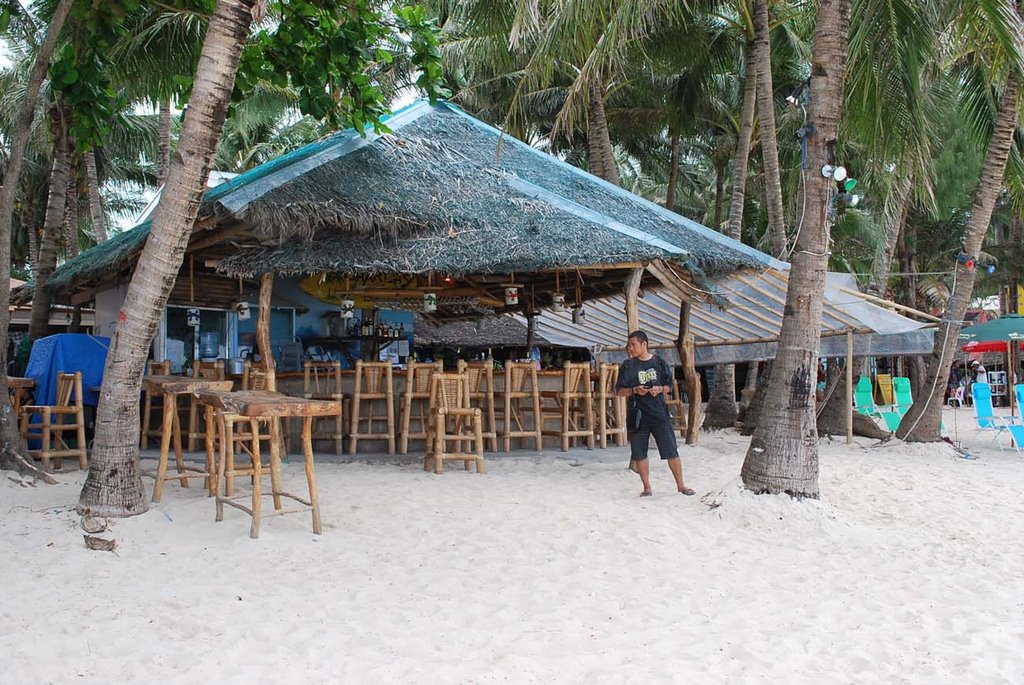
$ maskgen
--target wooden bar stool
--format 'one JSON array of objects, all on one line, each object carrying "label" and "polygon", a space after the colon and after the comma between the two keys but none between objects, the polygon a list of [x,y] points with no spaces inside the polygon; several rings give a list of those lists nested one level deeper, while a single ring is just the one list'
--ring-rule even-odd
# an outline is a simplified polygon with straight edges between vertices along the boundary
[{"label": "wooden bar stool", "polygon": [[498,443],[495,412],[494,365],[493,359],[489,358],[483,361],[475,362],[458,361],[458,372],[466,374],[469,389],[470,405],[481,408],[484,423],[483,432],[483,437],[490,442],[490,448],[492,452],[498,452]]},{"label": "wooden bar stool", "polygon": [[[333,440],[335,445],[335,453],[339,455],[343,452],[344,425],[343,414],[344,395],[342,390],[340,361],[305,361],[304,368],[303,398],[309,399],[337,401],[339,411],[334,417],[323,417],[312,424],[311,440]],[[324,429],[326,421],[332,428]]]},{"label": "wooden bar stool", "polygon": [[[533,438],[537,452],[542,452],[542,415],[536,366],[534,362],[506,362],[505,367],[504,406],[503,424],[504,452],[510,452],[512,438]],[[526,414],[530,414],[531,422],[524,422],[527,418]]]},{"label": "wooden bar stool", "polygon": [[672,389],[672,393],[670,397],[665,399],[669,409],[674,419],[674,428],[679,431],[680,437],[686,437],[687,425],[687,409],[681,394],[678,382],[673,373]]},{"label": "wooden bar stool", "polygon": [[[226,459],[226,475],[223,475],[226,496],[231,497],[234,492],[234,477],[238,475],[245,476],[255,479],[257,472],[255,461],[260,458],[260,443],[266,443],[266,450],[264,454],[270,455],[270,442],[274,436],[274,428],[271,424],[280,420],[253,418],[225,411],[221,416],[213,417],[223,437],[221,453]],[[258,392],[269,391],[273,392],[276,387],[276,372],[267,370],[261,365],[255,365],[247,361],[243,373],[243,381],[249,385],[241,390]],[[236,467],[234,460],[235,454],[246,454],[251,462],[248,466]],[[206,406],[208,418],[212,413],[212,407]],[[281,440],[279,430],[276,439]]]},{"label": "wooden bar stool", "polygon": [[[417,439],[426,439],[428,427],[428,411],[431,398],[431,379],[433,374],[443,372],[443,362],[439,361],[430,363],[409,361],[406,373],[406,380],[402,398],[400,415],[399,442],[398,450],[400,454],[407,454],[410,438]],[[418,424],[417,432],[411,432],[411,425],[414,415]]]},{"label": "wooden bar stool", "polygon": [[[160,439],[161,435],[161,430],[152,427],[152,412],[154,408],[162,415],[162,396],[154,394],[148,387],[144,386],[143,397],[142,425],[140,435],[140,449],[147,449],[150,438]],[[165,376],[170,375],[170,362],[166,360],[161,362],[150,360],[147,363],[147,375],[151,376],[158,375]]]},{"label": "wooden bar stool", "polygon": [[541,434],[560,438],[562,451],[568,451],[571,442],[575,444],[575,438],[585,438],[589,450],[593,449],[595,428],[593,406],[593,395],[590,374],[590,364],[566,362],[563,368],[561,391],[542,391],[541,396],[544,401],[542,420],[542,426],[553,421],[558,428],[543,430]]},{"label": "wooden bar stool", "polygon": [[[225,373],[222,359],[208,362],[199,361],[192,364],[192,377],[210,380],[221,381],[225,380]],[[198,429],[200,411],[197,404],[193,398],[189,405],[188,438],[188,452],[196,451],[199,439],[205,440],[207,428],[204,424],[202,432]]]},{"label": "wooden bar stool", "polygon": [[616,445],[621,447],[626,444],[627,431],[626,418],[626,398],[616,396],[616,387],[619,371],[619,365],[610,363],[600,363],[599,368],[595,400],[597,404],[597,436],[600,447],[605,449],[608,445],[609,437],[614,436]]},{"label": "wooden bar stool", "polygon": [[[81,371],[72,374],[58,373],[57,391],[54,405],[24,405],[20,407],[20,432],[29,456],[40,459],[44,470],[50,471],[50,460],[53,459],[55,468],[61,468],[63,458],[77,458],[81,470],[87,469],[87,457]],[[63,435],[70,431],[75,433],[75,447],[70,447]],[[40,449],[28,448],[29,441],[40,442]],[[33,416],[39,417],[40,423],[30,423]],[[69,423],[66,417],[73,417]]]},{"label": "wooden bar stool", "polygon": [[[350,429],[350,453],[356,454],[359,440],[378,440],[386,442],[388,454],[395,454],[395,425],[392,368],[390,362],[366,362],[359,360],[356,365]],[[375,405],[383,404],[383,416],[374,413]],[[380,430],[379,423],[384,423],[384,429]]]},{"label": "wooden bar stool", "polygon": [[[216,504],[216,521],[223,521],[225,503],[248,513],[252,518],[249,537],[258,538],[261,518],[270,515],[278,515],[308,510],[312,516],[312,529],[314,534],[322,534],[322,528],[314,470],[311,433],[312,417],[332,415],[338,411],[338,404],[332,400],[309,400],[266,391],[241,391],[237,392],[197,391],[197,401],[217,412],[225,436],[221,443],[221,450],[213,492]],[[252,489],[251,496],[230,497],[221,495],[219,484],[229,476],[228,456],[239,443],[238,436],[232,432],[235,425],[246,420],[253,422],[262,420],[271,426],[268,464],[263,464],[259,438],[254,439],[247,445],[251,463]],[[282,486],[280,442],[276,433],[280,418],[299,418],[303,418],[302,433],[302,449],[308,493],[308,498],[285,491]],[[261,498],[265,496],[272,496],[275,511],[262,513]],[[271,477],[271,492],[263,493],[261,481],[266,467]],[[291,509],[282,509],[282,498],[290,499],[299,506]],[[250,423],[247,431],[250,436],[258,436],[258,427]],[[249,471],[239,471],[232,475],[241,475]]]},{"label": "wooden bar stool", "polygon": [[[470,407],[470,395],[467,374],[438,372],[431,375],[430,404],[430,418],[427,431],[427,441],[424,460],[424,470],[430,470],[431,466],[436,474],[442,474],[444,460],[463,460],[466,471],[470,470],[470,464],[475,463],[477,473],[485,473],[481,409]],[[448,444],[454,444],[454,451],[448,452]],[[464,446],[472,446],[472,451],[464,451]]]}]

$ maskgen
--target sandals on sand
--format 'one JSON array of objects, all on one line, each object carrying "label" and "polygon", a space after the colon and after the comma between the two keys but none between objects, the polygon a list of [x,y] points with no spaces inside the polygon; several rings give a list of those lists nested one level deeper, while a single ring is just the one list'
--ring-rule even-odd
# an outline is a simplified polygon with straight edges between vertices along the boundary
[{"label": "sandals on sand", "polygon": [[685,495],[688,496],[692,496],[696,494],[694,489],[687,487],[683,488],[683,489],[679,490],[680,493]]}]

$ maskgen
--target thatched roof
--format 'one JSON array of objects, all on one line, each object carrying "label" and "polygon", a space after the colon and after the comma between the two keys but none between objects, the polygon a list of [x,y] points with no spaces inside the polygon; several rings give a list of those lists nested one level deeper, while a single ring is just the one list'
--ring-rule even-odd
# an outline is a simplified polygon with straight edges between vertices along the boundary
[{"label": "thatched roof", "polygon": [[[188,253],[204,257],[194,262],[198,292],[228,297],[217,278],[274,274],[448,274],[467,277],[461,283],[484,292],[486,302],[493,303],[509,273],[543,299],[556,290],[558,270],[571,297],[574,277],[585,299],[618,291],[629,268],[661,259],[682,266],[679,276],[707,284],[706,277],[782,264],[760,252],[673,213],[507,136],[449,104],[417,102],[386,120],[393,133],[361,137],[351,130],[336,133],[220,184],[205,194]],[[60,266],[47,282],[57,301],[81,300],[128,278],[150,232],[148,220]],[[12,299],[31,299],[31,286],[22,286]],[[192,263],[185,272],[192,284]]]},{"label": "thatched roof", "polygon": [[[481,318],[475,321],[462,321],[440,322],[418,314],[414,318],[415,341],[417,345],[428,346],[458,347],[474,349],[508,347],[526,347],[527,325],[519,320],[509,316],[490,316]],[[535,343],[540,346],[562,346],[546,339],[540,331],[535,336]]]},{"label": "thatched roof", "polygon": [[767,256],[586,173],[478,121],[451,104],[418,102],[395,114],[387,123],[394,133],[362,139],[352,131],[343,132],[248,172],[208,193],[202,212],[250,224],[264,245],[242,248],[219,263],[222,274],[250,276],[271,271],[282,274],[333,272],[500,274],[564,267],[617,264],[671,258],[711,276],[770,263]]}]

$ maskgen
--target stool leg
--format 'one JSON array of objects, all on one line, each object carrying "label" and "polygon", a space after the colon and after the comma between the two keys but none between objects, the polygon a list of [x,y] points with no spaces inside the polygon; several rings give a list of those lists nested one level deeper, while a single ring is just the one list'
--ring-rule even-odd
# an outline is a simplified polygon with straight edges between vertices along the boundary
[{"label": "stool leg", "polygon": [[[400,437],[398,449],[399,454],[407,454],[408,450],[409,437],[408,434],[410,429],[412,404],[413,404],[412,394],[408,386],[403,396],[402,410],[400,420]],[[411,384],[413,379],[411,377],[408,382]]]},{"label": "stool leg", "polygon": [[223,520],[223,500],[220,494],[220,483],[225,477],[229,454],[233,449],[233,424],[229,421],[221,413],[220,418],[221,432],[220,457],[217,468],[217,473],[214,484],[214,490],[216,509],[216,514],[215,521],[219,522]]},{"label": "stool leg", "polygon": [[334,437],[336,454],[340,456],[343,452],[343,439],[344,417],[344,405],[343,400],[339,395],[338,402],[339,413],[334,417],[335,429],[335,435]]},{"label": "stool leg", "polygon": [[350,454],[357,454],[359,415],[360,411],[361,399],[357,394],[353,399],[351,406],[350,439],[349,450]]},{"label": "stool leg", "polygon": [[302,439],[305,458],[305,468],[309,491],[310,500],[312,511],[312,524],[314,534],[321,534],[322,530],[317,490],[315,481],[313,457],[311,433],[311,417],[303,417],[303,430]]},{"label": "stool leg", "polygon": [[387,444],[388,454],[394,454],[396,450],[395,429],[395,405],[393,395],[388,391],[386,398],[386,403],[387,439]]},{"label": "stool leg", "polygon": [[269,421],[270,443],[270,460],[271,482],[273,501],[275,510],[281,510],[280,483],[281,472],[280,437],[280,419],[277,417],[271,417]]},{"label": "stool leg", "polygon": [[140,449],[146,449],[148,446],[148,435],[151,417],[150,416],[152,408],[152,397],[150,392],[146,391],[144,395],[144,405],[140,438]]},{"label": "stool leg", "polygon": [[234,474],[234,451],[235,447],[234,430],[234,422],[233,417],[224,417],[225,433],[225,440],[228,444],[226,455],[227,462],[225,480],[225,493],[227,497],[233,496]]},{"label": "stool leg", "polygon": [[189,409],[188,432],[188,448],[190,452],[195,451],[196,447],[196,441],[198,429],[198,418],[195,399],[191,399]]},{"label": "stool leg", "polygon": [[475,443],[476,465],[476,472],[479,474],[485,472],[484,459],[484,443],[482,427],[482,415],[479,414],[474,417],[474,433]]},{"label": "stool leg", "polygon": [[[252,445],[253,480],[252,503],[252,522],[249,536],[254,539],[258,538],[259,532],[261,505],[261,473],[262,465],[258,435],[259,427],[256,419],[250,419],[250,429],[253,436]],[[276,449],[275,443],[271,442],[271,452]]]},{"label": "stool leg", "polygon": [[205,445],[207,461],[207,472],[208,476],[206,485],[209,494],[213,495],[214,483],[214,452],[215,432],[217,429],[214,422],[214,415],[212,406],[206,404],[204,411],[206,427],[205,436]]},{"label": "stool leg", "polygon": [[161,437],[157,472],[152,501],[155,502],[160,502],[162,495],[164,479],[166,475],[169,449],[170,449],[171,435],[173,428],[173,405],[168,396],[165,395],[163,403],[163,412],[161,432]]},{"label": "stool leg", "polygon": [[[180,475],[185,471],[181,439],[181,431],[180,420],[177,411],[173,411],[173,441],[175,453],[177,470]],[[177,405],[177,395],[169,395],[171,404],[176,409]],[[180,479],[181,487],[188,488],[188,479],[183,477]]]},{"label": "stool leg", "polygon": [[41,449],[42,462],[44,471],[50,471],[51,432],[50,428],[51,424],[51,416],[48,411],[44,411],[42,418],[42,429],[41,436],[42,440]]}]

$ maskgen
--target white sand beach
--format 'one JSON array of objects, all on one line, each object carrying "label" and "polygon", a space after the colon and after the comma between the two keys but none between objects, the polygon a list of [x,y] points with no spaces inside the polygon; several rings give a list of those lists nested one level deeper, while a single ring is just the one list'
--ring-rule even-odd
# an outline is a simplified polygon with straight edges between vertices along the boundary
[{"label": "white sand beach", "polygon": [[[116,553],[87,550],[73,508],[85,475],[72,471],[56,486],[22,487],[3,474],[0,490],[3,598],[0,602],[0,681],[8,683],[211,682],[246,683],[758,683],[1024,683],[1024,456],[965,429],[972,412],[967,408],[945,416],[977,459],[965,460],[947,446],[822,442],[820,503],[743,492],[738,475],[748,440],[734,432],[701,435],[700,447],[683,449],[686,482],[699,492],[694,498],[676,494],[666,465],[652,463],[654,497],[639,499],[640,481],[626,469],[626,449],[490,455],[485,476],[450,467],[442,477],[423,472],[415,460],[344,463],[325,458],[316,464],[325,534],[313,536],[306,513],[264,519],[259,540],[250,540],[247,515],[229,508],[222,523],[196,480],[188,491],[169,481],[162,501],[143,516],[110,522]],[[302,484],[302,465],[293,457],[285,479]]]}]

